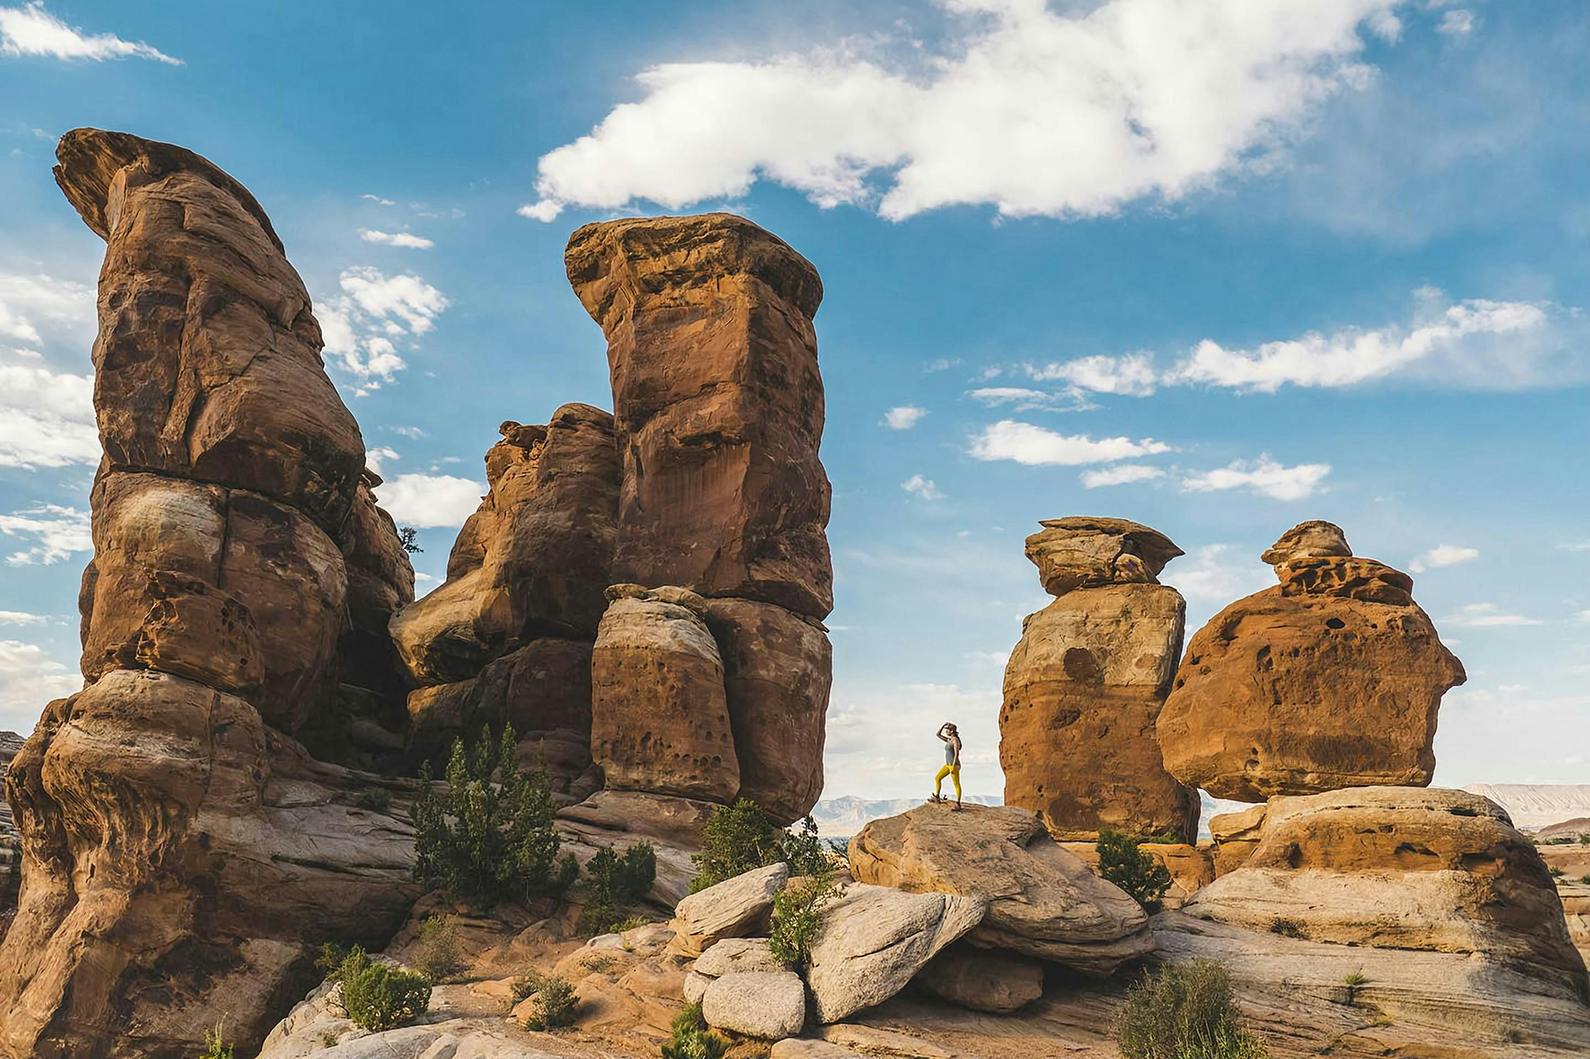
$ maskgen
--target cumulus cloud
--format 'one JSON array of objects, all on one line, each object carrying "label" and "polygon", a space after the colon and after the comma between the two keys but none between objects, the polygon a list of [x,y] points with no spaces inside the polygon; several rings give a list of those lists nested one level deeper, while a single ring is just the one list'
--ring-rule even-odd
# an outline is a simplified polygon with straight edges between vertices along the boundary
[{"label": "cumulus cloud", "polygon": [[1414,558],[1410,564],[1410,570],[1415,573],[1422,573],[1426,570],[1457,565],[1476,560],[1480,554],[1478,548],[1441,544],[1427,551]]},{"label": "cumulus cloud", "polygon": [[894,430],[908,430],[914,428],[927,413],[925,409],[914,406],[898,406],[888,410],[884,415],[883,420],[884,425]]},{"label": "cumulus cloud", "polygon": [[363,229],[359,232],[361,239],[367,242],[401,248],[424,249],[433,248],[435,244],[433,240],[407,232],[390,233],[378,230]]},{"label": "cumulus cloud", "polygon": [[386,461],[399,459],[399,453],[388,446],[379,446],[366,450],[366,467],[377,475],[381,475],[383,467]]},{"label": "cumulus cloud", "polygon": [[96,296],[93,287],[41,273],[0,273],[0,344],[9,344],[16,352],[20,346],[33,353],[49,337],[86,343],[91,338],[95,319]]},{"label": "cumulus cloud", "polygon": [[1096,470],[1085,471],[1080,476],[1080,483],[1088,489],[1121,485],[1163,478],[1166,472],[1159,468],[1140,464],[1123,464],[1117,466]]},{"label": "cumulus cloud", "polygon": [[1477,628],[1531,626],[1543,624],[1540,620],[1505,612],[1497,604],[1490,602],[1467,604],[1457,612],[1442,619],[1443,623],[1462,627]]},{"label": "cumulus cloud", "polygon": [[92,398],[93,380],[91,376],[55,372],[41,365],[0,363],[0,465],[28,469],[97,463],[102,455]]},{"label": "cumulus cloud", "polygon": [[612,210],[644,199],[671,208],[743,194],[759,179],[799,189],[820,207],[862,203],[895,220],[953,204],[992,205],[1001,215],[1074,217],[1109,214],[1138,199],[1174,201],[1272,152],[1305,125],[1316,105],[1346,87],[1366,82],[1360,28],[1394,38],[1393,0],[1275,0],[1267,3],[1190,5],[1169,0],[1111,0],[1079,10],[1055,11],[1043,0],[939,0],[953,27],[940,53],[924,57],[917,46],[872,56],[856,54],[851,42],[803,54],[755,60],[665,63],[639,73],[640,101],[617,105],[590,133],[539,160],[536,201],[519,209],[522,215],[549,222],[568,204]]},{"label": "cumulus cloud", "polygon": [[327,352],[337,365],[354,377],[357,395],[362,396],[395,379],[396,374],[407,366],[397,349],[396,340],[410,340],[433,330],[437,317],[452,304],[444,294],[417,275],[407,273],[389,276],[374,267],[362,266],[344,270],[339,277],[340,294],[323,302],[317,311]]},{"label": "cumulus cloud", "polygon": [[1026,465],[1077,465],[1112,462],[1171,451],[1171,446],[1148,438],[1134,440],[1126,437],[1095,439],[1086,435],[1065,435],[1031,424],[1010,420],[1003,420],[986,427],[972,442],[970,454],[981,461],[1009,460]]},{"label": "cumulus cloud", "polygon": [[920,474],[916,474],[900,484],[903,490],[924,500],[931,501],[943,499],[945,495],[932,480],[926,478]]},{"label": "cumulus cloud", "polygon": [[1314,495],[1332,468],[1327,464],[1305,464],[1288,467],[1273,460],[1267,455],[1262,455],[1255,461],[1238,460],[1223,468],[1187,475],[1181,479],[1181,489],[1190,492],[1210,492],[1240,490],[1285,501],[1301,500]]},{"label": "cumulus cloud", "polygon": [[1091,356],[1039,366],[1028,365],[1026,369],[1031,378],[1042,381],[1062,381],[1077,389],[1098,393],[1146,396],[1154,392],[1158,377],[1150,356],[1144,352],[1118,356]]},{"label": "cumulus cloud", "polygon": [[398,524],[417,528],[452,527],[460,526],[476,509],[487,488],[479,482],[455,476],[412,473],[396,476],[379,486],[379,501]]},{"label": "cumulus cloud", "polygon": [[30,732],[45,703],[80,690],[84,681],[76,669],[50,657],[38,645],[12,640],[0,640],[0,727],[22,732]]},{"label": "cumulus cloud", "polygon": [[172,65],[182,65],[181,60],[172,57],[143,42],[129,42],[111,34],[88,34],[67,24],[46,11],[41,0],[19,7],[0,7],[0,55],[46,57],[72,61],[102,61],[111,59],[144,58]]},{"label": "cumulus cloud", "polygon": [[8,555],[5,561],[11,565],[52,565],[76,553],[89,551],[93,548],[89,513],[61,505],[45,504],[0,516],[0,535],[34,541],[31,546]]}]

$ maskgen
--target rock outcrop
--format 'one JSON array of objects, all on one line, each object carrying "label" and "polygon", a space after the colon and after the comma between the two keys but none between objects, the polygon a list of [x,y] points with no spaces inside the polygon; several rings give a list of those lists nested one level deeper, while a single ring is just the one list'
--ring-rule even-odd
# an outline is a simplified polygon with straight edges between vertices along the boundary
[{"label": "rock outcrop", "polygon": [[[291,736],[333,708],[344,672],[338,649],[413,591],[406,557],[362,474],[365,446],[320,362],[321,337],[305,290],[257,201],[234,180],[192,152],[124,134],[80,129],[61,138],[56,179],[86,223],[107,241],[94,349],[96,413],[105,450],[91,497],[94,555],[82,582],[84,691],[50,704],[5,778],[23,845],[23,885],[16,917],[0,952],[0,1054],[142,1057],[187,1053],[222,1015],[245,1047],[262,1039],[282,990],[300,985],[309,945],[334,936],[378,941],[399,922],[412,898],[412,833],[398,818],[353,807],[360,788],[383,781],[317,762]],[[383,681],[355,659],[347,674],[366,685]]]},{"label": "rock outcrop", "polygon": [[1485,798],[1455,790],[1376,786],[1270,800],[1257,827],[1257,840],[1243,863],[1198,892],[1182,909],[1193,916],[1315,941],[1347,945],[1474,954],[1569,984],[1590,1001],[1590,981],[1570,939],[1553,881],[1531,841],[1513,828],[1505,812]]},{"label": "rock outcrop", "polygon": [[1003,1014],[1014,1012],[1043,995],[1043,969],[1041,963],[1030,958],[980,949],[962,942],[943,951],[925,966],[915,979],[917,984],[949,1002],[972,1010]]},{"label": "rock outcrop", "polygon": [[1466,678],[1460,662],[1443,646],[1429,617],[1411,598],[1411,578],[1374,560],[1347,555],[1340,529],[1317,521],[1294,528],[1265,553],[1281,584],[1230,604],[1192,638],[1157,725],[1166,768],[1181,781],[1219,797],[1256,801],[1275,795],[1302,795],[1353,786],[1429,784],[1434,768],[1433,740],[1441,696]]},{"label": "rock outcrop", "polygon": [[685,955],[701,955],[724,939],[748,937],[766,932],[775,897],[782,891],[789,879],[789,866],[783,862],[753,870],[701,890],[685,898],[678,904],[673,925],[677,935],[673,949]]},{"label": "rock outcrop", "polygon": [[1022,637],[1006,666],[1000,724],[1006,803],[1039,812],[1056,839],[1093,839],[1104,826],[1144,835],[1163,834],[1188,843],[1196,836],[1199,805],[1196,792],[1169,775],[1164,766],[1155,727],[1181,651],[1186,606],[1176,589],[1156,583],[1164,564],[1182,552],[1164,536],[1145,526],[1120,519],[1076,517],[1043,521],[1044,530],[1027,538],[1027,556],[1037,565],[1044,587],[1060,598],[1024,620]]},{"label": "rock outcrop", "polygon": [[970,944],[1060,963],[1087,973],[1110,974],[1125,962],[1146,955],[1152,948],[1144,912],[1125,892],[1094,874],[1084,861],[1056,844],[1034,814],[1016,808],[967,805],[960,813],[930,804],[898,816],[868,823],[852,840],[849,849],[850,871],[857,881],[914,891],[965,895],[986,904],[987,914],[967,939]]},{"label": "rock outcrop", "polygon": [[800,976],[786,969],[755,971],[734,971],[714,979],[706,988],[701,1002],[703,1017],[710,1026],[743,1035],[765,1040],[779,1040],[798,1034],[806,1022],[806,988]]}]

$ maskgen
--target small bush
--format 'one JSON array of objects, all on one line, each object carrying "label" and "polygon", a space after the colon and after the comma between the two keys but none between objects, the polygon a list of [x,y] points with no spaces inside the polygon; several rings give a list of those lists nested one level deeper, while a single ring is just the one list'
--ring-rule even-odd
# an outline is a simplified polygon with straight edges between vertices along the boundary
[{"label": "small bush", "polygon": [[642,842],[631,846],[620,856],[610,848],[601,849],[586,865],[587,877],[583,885],[585,904],[580,923],[581,930],[590,934],[606,933],[619,928],[632,917],[625,916],[624,906],[644,898],[653,885],[656,875],[655,849],[648,843]]},{"label": "small bush", "polygon": [[810,946],[820,929],[823,907],[839,893],[832,868],[825,864],[821,871],[786,887],[774,899],[770,945],[774,955],[791,967],[804,967],[810,958]]},{"label": "small bush", "polygon": [[1583,845],[1590,845],[1590,832],[1588,832],[1579,834],[1578,839],[1579,843]]},{"label": "small bush", "polygon": [[722,1059],[729,1046],[728,1040],[708,1028],[701,1012],[701,1007],[699,1003],[688,1005],[677,1014],[671,1025],[671,1034],[669,1040],[663,1043],[660,1051],[661,1059]]},{"label": "small bush", "polygon": [[1579,882],[1584,885],[1590,886],[1590,874],[1587,874],[1580,877]]},{"label": "small bush", "polygon": [[1099,870],[1102,877],[1118,886],[1149,912],[1156,911],[1171,883],[1171,876],[1165,866],[1139,848],[1139,839],[1114,829],[1106,828],[1101,830],[1097,845],[1099,857]]},{"label": "small bush", "polygon": [[358,796],[355,803],[358,808],[364,809],[376,812],[385,812],[390,808],[392,797],[391,792],[383,788],[373,787],[364,789]]},{"label": "small bush", "polygon": [[199,1059],[234,1059],[234,1046],[225,1040],[223,1028],[225,1021],[217,1023],[213,1030],[206,1031],[204,1038],[205,1049],[200,1055]]},{"label": "small bush", "polygon": [[430,916],[420,923],[420,939],[414,962],[415,968],[433,982],[440,982],[461,970],[463,965],[459,950],[456,921],[450,916]]},{"label": "small bush", "polygon": [[574,880],[579,868],[571,855],[558,861],[560,840],[553,826],[556,806],[544,775],[525,773],[514,760],[514,731],[508,725],[494,744],[487,729],[468,751],[461,740],[455,739],[446,772],[448,790],[440,795],[432,790],[429,763],[422,768],[420,793],[411,813],[416,830],[416,879],[426,885],[443,887],[453,898],[488,903],[561,894]]},{"label": "small bush", "polygon": [[528,1029],[539,1031],[548,1031],[572,1025],[575,1018],[577,999],[572,985],[563,978],[555,976],[539,976],[530,1015],[525,1024]]},{"label": "small bush", "polygon": [[1552,878],[1560,878],[1564,877],[1565,873],[1563,869],[1557,866],[1551,866],[1547,869]]},{"label": "small bush", "polygon": [[1117,1023],[1117,1042],[1123,1059],[1267,1059],[1269,1053],[1261,1040],[1244,1028],[1233,998],[1229,974],[1217,961],[1202,960],[1187,964],[1169,966],[1151,974],[1129,989]]},{"label": "small bush", "polygon": [[1368,982],[1368,978],[1360,970],[1344,975],[1343,984],[1345,988],[1345,1003],[1349,1006],[1355,1006],[1358,990]]},{"label": "small bush", "polygon": [[351,954],[356,952],[363,956],[363,949],[355,945],[352,949],[345,949],[341,945],[331,942],[325,942],[322,946],[313,966],[322,973],[323,981],[339,982],[341,967]]},{"label": "small bush", "polygon": [[344,1008],[349,1018],[355,1025],[372,1032],[379,1032],[410,1024],[428,1009],[431,992],[431,981],[424,976],[366,960],[361,968],[354,969],[345,962],[341,975]]},{"label": "small bush", "polygon": [[696,892],[749,871],[781,862],[789,862],[793,875],[809,875],[821,871],[829,862],[814,821],[809,815],[801,823],[799,832],[787,831],[778,827],[754,801],[742,798],[732,805],[716,807],[703,829],[701,851],[691,856],[697,870],[690,891]]},{"label": "small bush", "polygon": [[513,1000],[516,1005],[539,991],[545,979],[543,975],[532,969],[517,977],[512,981],[511,985]]}]

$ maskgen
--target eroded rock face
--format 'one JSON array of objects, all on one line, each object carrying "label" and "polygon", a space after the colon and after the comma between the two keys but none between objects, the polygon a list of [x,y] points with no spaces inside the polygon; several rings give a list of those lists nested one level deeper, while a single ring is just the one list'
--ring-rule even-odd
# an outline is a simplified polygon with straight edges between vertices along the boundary
[{"label": "eroded rock face", "polygon": [[731,801],[740,789],[741,776],[725,694],[723,662],[705,621],[706,602],[690,591],[667,587],[655,591],[622,584],[611,591],[613,599],[600,624],[592,658],[592,757],[603,770],[607,788],[642,790],[719,802]]},{"label": "eroded rock face", "polygon": [[1166,767],[1179,779],[1219,797],[1255,801],[1279,794],[1307,794],[1351,786],[1429,784],[1434,769],[1433,740],[1441,696],[1466,678],[1460,662],[1443,646],[1430,619],[1412,600],[1410,578],[1373,560],[1340,555],[1300,555],[1280,542],[1271,550],[1280,584],[1229,605],[1192,638],[1157,725]]},{"label": "eroded rock face", "polygon": [[[290,735],[329,707],[340,683],[339,643],[413,590],[406,557],[360,475],[364,443],[320,364],[320,336],[307,296],[256,201],[235,181],[191,152],[117,133],[78,129],[62,138],[56,178],[84,219],[109,244],[100,281],[95,404],[106,450],[91,497],[95,554],[82,582],[84,691],[50,704],[5,778],[22,839],[24,884],[14,923],[0,950],[0,1055],[149,1058],[194,1053],[204,1029],[222,1017],[245,1050],[262,1039],[283,989],[297,989],[310,946],[335,935],[381,941],[412,901],[412,832],[396,817],[353,808],[360,789],[384,781],[314,761]],[[358,613],[350,613],[348,561],[361,566]]]},{"label": "eroded rock face", "polygon": [[1196,836],[1199,805],[1196,792],[1176,780],[1165,768],[1155,726],[1180,655],[1186,606],[1177,590],[1154,581],[1164,564],[1181,553],[1167,538],[1146,526],[1120,519],[1070,518],[1044,521],[1045,530],[1028,538],[1027,553],[1039,568],[1046,589],[1060,597],[1024,620],[1022,637],[1006,666],[1000,724],[1006,803],[1038,812],[1057,839],[1093,839],[1104,826],[1142,835],[1165,834],[1186,842]]},{"label": "eroded rock face", "polygon": [[1257,827],[1257,841],[1244,861],[1196,894],[1183,908],[1196,917],[1322,942],[1377,947],[1477,954],[1571,985],[1590,1000],[1590,988],[1582,960],[1572,945],[1554,883],[1532,842],[1513,828],[1506,812],[1486,798],[1456,790],[1377,786],[1270,800]]},{"label": "eroded rock face", "polygon": [[584,306],[606,334],[623,479],[614,580],[685,586],[706,595],[762,600],[821,620],[832,608],[832,572],[825,535],[831,489],[817,454],[825,412],[812,319],[823,291],[815,268],[781,240],[742,218],[722,213],[696,216],[628,219],[588,225],[573,233],[565,255],[569,279]]},{"label": "eroded rock face", "polygon": [[935,995],[954,1004],[974,1010],[1003,1014],[1014,1012],[1043,995],[1043,969],[1041,963],[1033,959],[980,949],[962,942],[948,948],[927,964],[914,980]]},{"label": "eroded rock face", "polygon": [[1110,974],[1125,961],[1144,955],[1152,949],[1145,913],[1127,894],[1092,872],[1085,862],[1054,843],[1036,816],[1018,808],[966,805],[961,813],[931,804],[895,817],[870,822],[850,841],[850,871],[857,881],[919,892],[941,892],[970,896],[987,905],[987,915],[967,939],[971,944],[1058,962],[1088,973]]}]

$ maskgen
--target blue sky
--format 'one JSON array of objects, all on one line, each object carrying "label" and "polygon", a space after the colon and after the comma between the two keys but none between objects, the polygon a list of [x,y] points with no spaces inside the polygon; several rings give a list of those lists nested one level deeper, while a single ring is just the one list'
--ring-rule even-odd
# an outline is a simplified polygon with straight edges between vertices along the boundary
[{"label": "blue sky", "polygon": [[1589,12],[1576,0],[1507,3],[1369,0],[741,2],[467,5],[274,3],[266,13],[199,3],[0,2],[0,659],[0,726],[28,731],[45,699],[76,686],[76,582],[87,556],[87,489],[97,452],[88,400],[94,283],[102,250],[52,185],[53,140],[79,124],[122,129],[195,148],[244,181],[266,207],[317,301],[332,375],[356,414],[399,520],[421,526],[420,574],[439,577],[458,522],[473,508],[499,420],[542,421],[563,401],[610,404],[601,336],[566,287],[560,251],[577,224],[619,214],[728,208],[755,218],[813,260],[828,291],[817,322],[829,413],[823,456],[834,485],[836,683],[829,728],[828,795],[918,795],[939,756],[932,729],[952,716],[968,738],[968,790],[996,794],[1000,671],[1026,614],[1045,602],[1021,543],[1041,517],[1111,513],[1155,525],[1187,550],[1163,575],[1188,596],[1190,627],[1271,578],[1256,554],[1303,518],[1339,521],[1358,552],[1415,572],[1417,595],[1471,674],[1441,712],[1437,782],[1588,782],[1590,615],[1586,399],[1590,373]]}]

